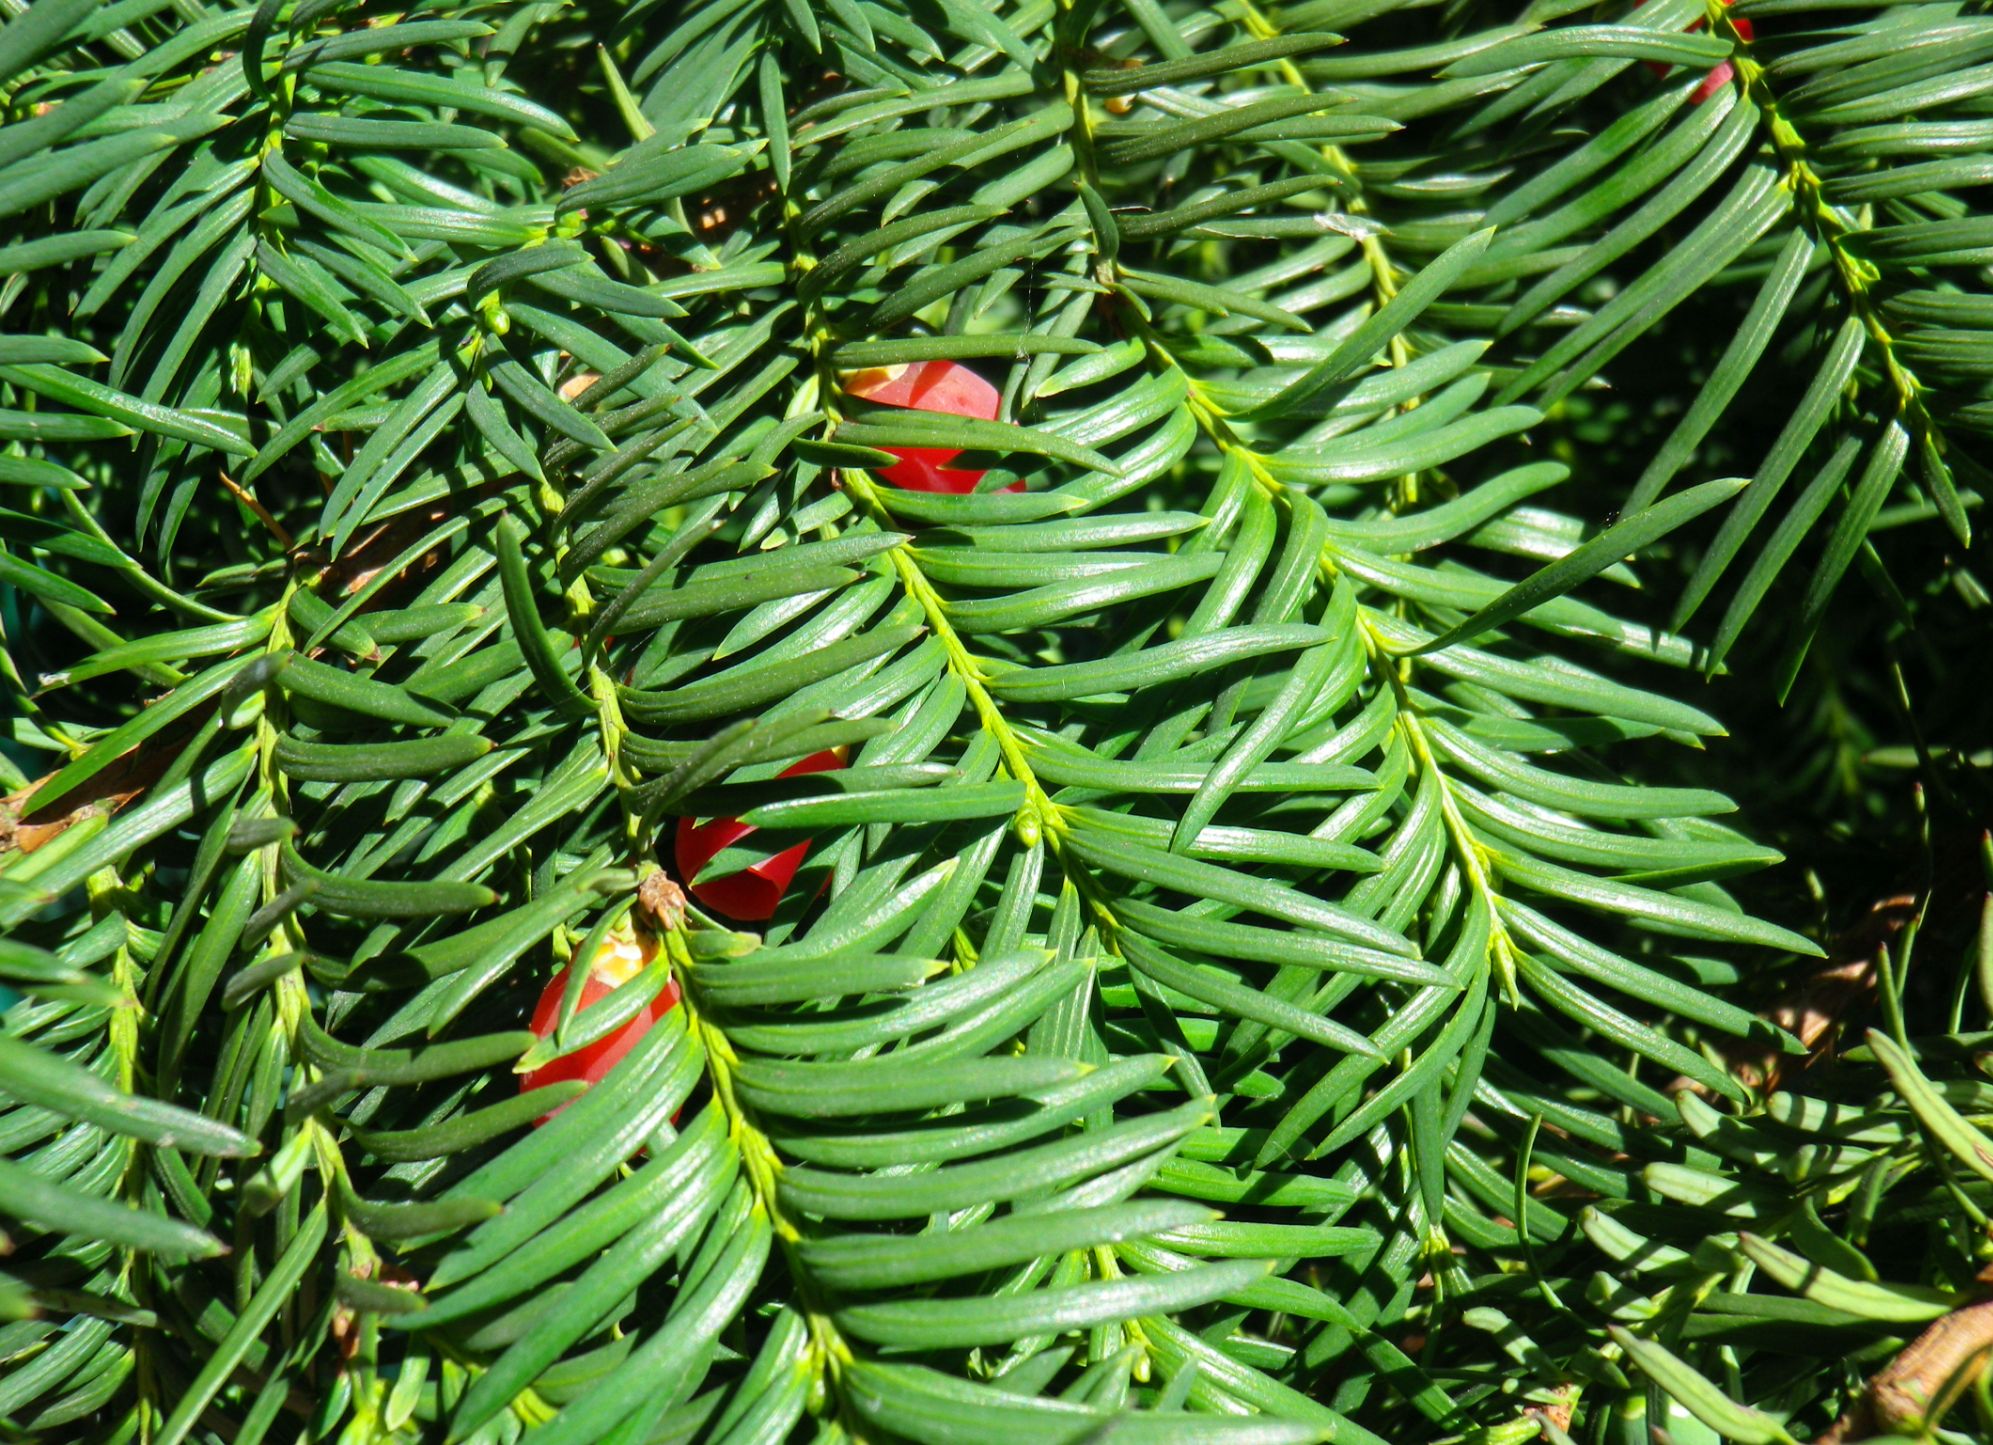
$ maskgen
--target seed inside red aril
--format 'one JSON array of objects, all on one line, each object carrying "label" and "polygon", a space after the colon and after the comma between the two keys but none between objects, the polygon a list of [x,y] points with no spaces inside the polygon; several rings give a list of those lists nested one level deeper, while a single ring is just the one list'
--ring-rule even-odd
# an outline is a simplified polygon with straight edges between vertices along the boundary
[{"label": "seed inside red aril", "polygon": [[[935,360],[852,371],[842,377],[846,393],[875,404],[994,421],[1001,401],[996,389],[977,373],[953,361]],[[987,472],[947,466],[961,454],[960,449],[905,447],[885,447],[899,461],[877,472],[881,479],[905,490],[961,495],[973,492]],[[1005,491],[1024,491],[1022,482],[1006,486]]]},{"label": "seed inside red aril", "polygon": [[[761,922],[771,918],[807,857],[811,844],[807,839],[728,876],[696,883],[699,872],[719,853],[757,830],[733,818],[715,818],[702,823],[681,817],[676,829],[675,856],[678,874],[690,894],[707,908],[740,922]],[[784,778],[839,769],[845,764],[841,748],[812,754],[777,775]]]},{"label": "seed inside red aril", "polygon": [[[591,1085],[599,1083],[680,1000],[677,982],[668,980],[664,988],[636,1015],[612,1033],[530,1071],[521,1077],[521,1093],[569,1080],[579,1080]],[[578,1010],[591,1006],[642,971],[656,956],[655,940],[615,936],[598,951],[584,983]],[[538,1038],[545,1039],[554,1034],[574,964],[552,977],[536,1004],[529,1027]],[[542,1125],[568,1106],[565,1102],[536,1121]]]}]

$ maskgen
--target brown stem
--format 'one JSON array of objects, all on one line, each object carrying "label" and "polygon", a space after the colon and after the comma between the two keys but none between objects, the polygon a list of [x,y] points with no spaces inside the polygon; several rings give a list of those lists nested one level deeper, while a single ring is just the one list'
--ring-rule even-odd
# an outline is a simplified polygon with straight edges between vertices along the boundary
[{"label": "brown stem", "polygon": [[1956,1310],[1938,1319],[1869,1380],[1862,1396],[1814,1445],[1847,1445],[1879,1435],[1893,1435],[1935,1424],[1984,1369],[1988,1352],[1993,1349],[1993,1299]]}]

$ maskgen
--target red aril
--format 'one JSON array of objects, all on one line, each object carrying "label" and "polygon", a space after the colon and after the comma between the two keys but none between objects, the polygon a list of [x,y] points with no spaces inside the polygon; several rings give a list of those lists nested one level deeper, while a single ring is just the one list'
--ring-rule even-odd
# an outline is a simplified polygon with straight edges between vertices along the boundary
[{"label": "red aril", "polygon": [[[680,818],[676,829],[675,856],[678,874],[688,892],[703,905],[738,922],[762,922],[772,916],[809,853],[810,841],[804,840],[737,873],[703,882],[695,882],[700,871],[721,851],[757,830],[732,818],[715,818],[699,824],[690,818]],[[779,773],[783,778],[839,769],[845,764],[842,748],[812,754]]]},{"label": "red aril", "polygon": [[[848,394],[876,404],[988,420],[997,418],[1000,400],[997,390],[975,372],[953,361],[935,360],[845,372],[841,383]],[[877,473],[883,480],[906,490],[963,495],[974,491],[986,472],[948,467],[961,449],[886,447],[899,461]],[[1005,487],[1006,491],[1023,491],[1022,482]]]},{"label": "red aril", "polygon": [[[593,1086],[607,1076],[612,1069],[680,999],[676,981],[670,981],[638,1014],[612,1033],[526,1073],[521,1079],[521,1093],[561,1082],[577,1079]],[[583,986],[579,1008],[586,1009],[638,974],[656,958],[657,940],[624,927],[616,931],[596,953]],[[556,974],[545,987],[532,1015],[529,1029],[543,1040],[554,1033],[574,964]],[[535,1122],[542,1124],[568,1106],[565,1102]]]},{"label": "red aril", "polygon": [[[1691,105],[1700,105],[1730,82],[1735,72],[1731,62],[1726,60],[1713,67],[1692,93],[1690,99]],[[1755,31],[1752,21],[1746,17],[1738,17],[1731,21],[1739,37],[1746,43],[1755,42]],[[1645,61],[1647,68],[1658,77],[1665,78],[1674,67],[1657,61]],[[1688,33],[1693,33],[1703,27],[1705,21],[1698,19],[1688,27]],[[1722,0],[1727,7],[1733,0]],[[1636,7],[1645,0],[1636,0]]]}]

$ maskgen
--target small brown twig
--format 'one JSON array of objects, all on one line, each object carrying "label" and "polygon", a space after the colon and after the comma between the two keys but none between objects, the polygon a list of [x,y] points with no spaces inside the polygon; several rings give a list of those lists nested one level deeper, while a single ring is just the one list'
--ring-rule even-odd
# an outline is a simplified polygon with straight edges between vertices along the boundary
[{"label": "small brown twig", "polygon": [[1844,1445],[1882,1435],[1896,1435],[1934,1425],[1976,1380],[1993,1348],[1993,1300],[1986,1300],[1955,1310],[1934,1322],[1869,1380],[1861,1397],[1814,1445]]},{"label": "small brown twig", "polygon": [[220,480],[227,491],[238,501],[252,512],[271,534],[284,552],[290,552],[295,546],[295,541],[291,534],[255,496],[236,482],[224,472],[219,472]]}]

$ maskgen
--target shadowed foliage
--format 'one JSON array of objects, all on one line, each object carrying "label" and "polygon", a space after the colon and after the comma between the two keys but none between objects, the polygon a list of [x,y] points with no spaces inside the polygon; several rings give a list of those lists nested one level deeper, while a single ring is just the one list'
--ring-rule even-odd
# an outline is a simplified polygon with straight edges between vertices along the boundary
[{"label": "shadowed foliage", "polygon": [[[1294,0],[414,0],[0,0],[0,682],[9,692],[0,865],[0,1438],[117,1442],[1210,1441],[1780,1441],[1993,1426],[1984,1284],[1993,1196],[1990,634],[1979,514],[1992,461],[1993,23],[1975,3]],[[550,1063],[617,1040],[607,1076]]]}]

